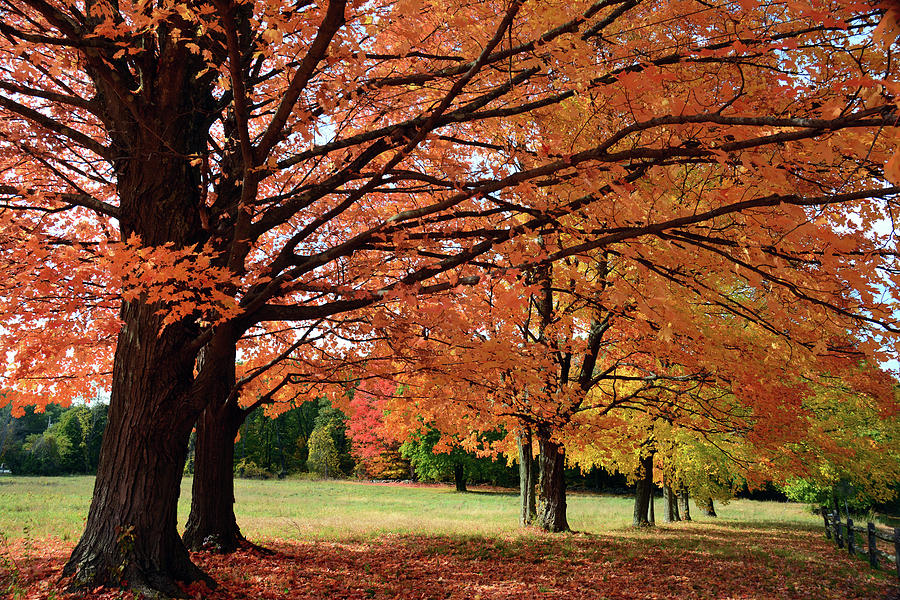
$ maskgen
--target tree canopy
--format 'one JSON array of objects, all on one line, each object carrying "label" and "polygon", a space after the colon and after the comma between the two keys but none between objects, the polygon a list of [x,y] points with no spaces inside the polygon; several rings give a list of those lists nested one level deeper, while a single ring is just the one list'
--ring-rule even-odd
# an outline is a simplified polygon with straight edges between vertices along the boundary
[{"label": "tree canopy", "polygon": [[[7,276],[1,283],[3,380],[15,407],[88,393],[96,383],[111,387],[109,418],[87,530],[66,568],[76,586],[127,583],[137,589],[177,595],[177,582],[204,579],[176,535],[175,509],[189,432],[206,408],[223,407],[253,380],[290,395],[292,384],[328,384],[349,343],[359,346],[370,366],[395,371],[380,342],[389,334],[395,351],[468,288],[505,281],[507,302],[490,308],[516,313],[522,275],[546,268],[573,279],[578,295],[614,315],[640,339],[670,345],[666,368],[697,364],[700,352],[721,359],[714,375],[735,389],[757,384],[758,406],[779,406],[812,361],[875,364],[898,351],[896,238],[875,225],[894,222],[900,171],[897,155],[897,83],[892,65],[898,14],[883,3],[812,0],[786,2],[496,1],[331,1],[315,3],[24,0],[0,5],[0,261]],[[598,301],[577,282],[602,259],[618,270]],[[570,352],[557,344],[591,328],[581,311],[564,312],[563,330],[542,352]],[[780,371],[771,389],[759,385],[759,363]],[[231,377],[238,352],[250,355],[248,377]],[[760,434],[778,435],[783,420],[758,420]],[[121,557],[121,532],[129,531],[129,556]],[[472,330],[445,334],[469,344]]]}]

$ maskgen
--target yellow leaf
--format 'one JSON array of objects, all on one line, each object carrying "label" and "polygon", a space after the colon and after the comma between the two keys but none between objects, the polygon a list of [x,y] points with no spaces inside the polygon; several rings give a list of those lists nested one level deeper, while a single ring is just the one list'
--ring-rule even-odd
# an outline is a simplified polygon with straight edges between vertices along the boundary
[{"label": "yellow leaf", "polygon": [[262,34],[262,39],[268,44],[277,44],[282,42],[283,36],[279,30],[275,29],[265,29]]}]

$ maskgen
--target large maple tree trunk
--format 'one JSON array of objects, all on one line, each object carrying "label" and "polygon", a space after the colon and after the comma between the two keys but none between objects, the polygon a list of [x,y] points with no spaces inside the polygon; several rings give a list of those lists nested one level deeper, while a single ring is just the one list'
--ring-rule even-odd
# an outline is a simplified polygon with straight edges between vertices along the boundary
[{"label": "large maple tree trunk", "polygon": [[564,448],[559,444],[551,440],[549,434],[539,432],[539,462],[540,474],[539,485],[540,491],[538,500],[537,523],[542,529],[552,532],[569,531],[566,512],[566,498],[564,473],[565,459]]},{"label": "large maple tree trunk", "polygon": [[[121,325],[114,359],[108,423],[104,434],[94,491],[84,533],[63,570],[73,587],[123,586],[152,597],[184,595],[178,584],[201,580],[214,584],[192,561],[177,531],[177,505],[190,432],[205,403],[196,393],[194,371],[197,353],[193,345],[200,329],[193,316],[165,325],[166,305],[149,300],[140,288],[136,298],[124,301],[120,310]],[[169,247],[178,250],[204,242],[207,236],[201,216],[203,179],[200,166],[191,163],[190,157],[205,150],[209,122],[200,111],[211,106],[212,95],[194,79],[198,61],[192,59],[194,69],[176,69],[177,76],[167,82],[172,88],[166,102],[155,106],[158,112],[149,109],[141,124],[130,120],[131,113],[111,101],[109,108],[114,114],[113,148],[122,158],[115,164],[119,202],[119,227],[122,240],[137,241],[145,248]],[[139,266],[131,262],[130,266],[147,270],[154,268],[152,261]]]},{"label": "large maple tree trunk", "polygon": [[650,511],[653,500],[652,496],[653,468],[653,455],[652,453],[640,458],[640,476],[636,484],[634,509],[633,518],[633,526],[638,527],[644,527],[651,526],[653,522],[650,517]]},{"label": "large maple tree trunk", "polygon": [[71,576],[71,587],[125,586],[149,595],[182,595],[176,582],[213,581],[192,563],[177,531],[177,506],[189,435],[197,414],[186,402],[193,379],[193,358],[184,355],[183,348],[189,337],[180,325],[174,325],[162,331],[158,306],[136,302],[124,304],[122,311],[123,326],[119,335],[114,365],[108,424],[104,434],[94,492],[84,532],[64,569],[64,576]]},{"label": "large maple tree trunk", "polygon": [[518,435],[519,467],[520,503],[520,516],[519,520],[520,526],[527,526],[533,523],[536,517],[536,507],[533,462],[532,435],[530,428]]}]

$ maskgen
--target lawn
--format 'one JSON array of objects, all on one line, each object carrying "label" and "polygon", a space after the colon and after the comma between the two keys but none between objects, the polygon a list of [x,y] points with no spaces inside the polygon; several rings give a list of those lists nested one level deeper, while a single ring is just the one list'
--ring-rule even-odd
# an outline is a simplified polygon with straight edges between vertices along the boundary
[{"label": "lawn", "polygon": [[[238,480],[236,490],[238,520],[247,536],[276,550],[274,557],[243,551],[227,559],[202,552],[193,557],[222,584],[216,591],[198,591],[200,597],[221,600],[236,598],[475,598],[490,600],[521,598],[612,599],[643,598],[775,599],[789,598],[881,600],[894,590],[897,581],[836,549],[822,535],[818,518],[801,505],[740,500],[717,508],[721,516],[638,531],[630,529],[630,498],[573,493],[569,499],[569,520],[577,534],[551,535],[516,527],[517,497],[509,492],[484,489],[461,495],[444,486],[378,485],[352,482],[262,481]],[[60,568],[81,532],[93,481],[85,477],[49,478],[1,477],[0,482],[0,531],[6,539],[0,551],[0,567],[10,571],[0,589],[29,598],[53,598]],[[184,483],[178,522],[185,522],[189,505],[190,481]],[[90,597],[119,598],[114,592],[100,593]]]},{"label": "lawn", "polygon": [[[245,534],[256,539],[332,540],[337,541],[367,538],[389,533],[408,534],[499,535],[517,533],[518,499],[512,491],[482,490],[476,487],[472,493],[458,494],[450,487],[438,485],[371,484],[346,481],[272,480],[262,481],[237,479],[235,492],[238,520]],[[0,476],[0,532],[10,539],[56,536],[64,541],[77,539],[82,531],[93,485],[93,477],[22,477]],[[627,528],[631,522],[632,499],[624,497],[574,493],[568,496],[568,516],[572,529],[592,533],[610,532]],[[699,521],[782,524],[798,527],[818,527],[819,520],[802,505],[739,500],[724,506],[717,505],[719,519],[704,519],[695,509],[692,516]],[[185,524],[190,504],[191,480],[187,478],[183,481],[178,523]]]}]

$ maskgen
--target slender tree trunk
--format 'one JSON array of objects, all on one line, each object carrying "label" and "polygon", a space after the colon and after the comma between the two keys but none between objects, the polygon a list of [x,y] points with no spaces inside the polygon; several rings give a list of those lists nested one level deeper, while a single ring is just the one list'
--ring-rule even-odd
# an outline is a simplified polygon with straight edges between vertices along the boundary
[{"label": "slender tree trunk", "polygon": [[706,497],[702,502],[698,502],[698,506],[701,511],[705,516],[710,517],[717,517],[716,511],[715,511],[713,499],[710,497]]},{"label": "slender tree trunk", "polygon": [[520,526],[528,526],[534,522],[536,514],[535,488],[533,462],[532,435],[530,428],[526,428],[518,435],[519,468],[520,500]]},{"label": "slender tree trunk", "polygon": [[639,477],[636,484],[633,524],[634,527],[646,527],[652,525],[655,520],[651,517],[653,502],[653,491],[652,487],[653,477],[653,453],[650,453],[646,456],[642,456],[639,463]]},{"label": "slender tree trunk", "polygon": [[677,496],[668,481],[668,477],[664,475],[663,492],[664,513],[663,518],[664,522],[668,523],[680,521],[680,516],[678,512]]},{"label": "slender tree trunk", "polygon": [[[274,422],[275,426],[276,438],[279,447],[280,469],[278,473],[278,478],[283,479],[286,475],[284,447],[280,429],[281,429],[279,420],[275,418]],[[235,435],[238,433],[235,430]]]},{"label": "slender tree trunk", "polygon": [[237,524],[233,509],[234,499],[234,481],[233,470],[234,440],[243,421],[242,411],[233,403],[209,405],[201,416],[196,426],[197,440],[190,512],[183,537],[185,545],[192,550],[206,549],[222,553],[233,552],[245,541]]},{"label": "slender tree trunk", "polygon": [[103,439],[94,492],[84,533],[63,570],[73,589],[105,585],[115,587],[123,586],[153,596],[159,593],[172,596],[183,595],[176,582],[213,581],[193,564],[177,532],[177,505],[189,434],[202,406],[190,402],[194,360],[182,351],[189,339],[187,332],[177,323],[163,330],[157,306],[135,302],[124,304],[121,313],[124,324],[119,335],[114,364],[108,424]]},{"label": "slender tree trunk", "polygon": [[680,511],[680,516],[683,521],[691,521],[689,501],[689,492],[687,488],[681,488],[678,495],[678,504]]},{"label": "slender tree trunk", "polygon": [[454,466],[454,476],[455,488],[457,492],[467,492],[464,465],[461,463],[456,463]]},{"label": "slender tree trunk", "polygon": [[234,511],[234,440],[248,413],[239,407],[236,396],[231,395],[236,379],[235,368],[237,331],[223,327],[203,350],[200,357],[201,371],[198,380],[198,388],[210,401],[196,425],[196,443],[191,508],[183,538],[185,545],[192,550],[206,549],[222,553],[231,553],[246,542],[238,527]]},{"label": "slender tree trunk", "polygon": [[243,419],[240,411],[232,402],[221,406],[209,406],[200,417],[197,426],[197,440],[190,512],[183,537],[185,545],[192,550],[211,550],[222,553],[233,552],[245,541],[237,524],[233,509],[234,499],[233,457],[234,441]]},{"label": "slender tree trunk", "polygon": [[564,448],[550,439],[549,433],[538,431],[539,444],[540,492],[537,510],[537,522],[542,529],[552,532],[560,532],[569,530],[566,513],[566,500],[564,470],[565,460]]}]

